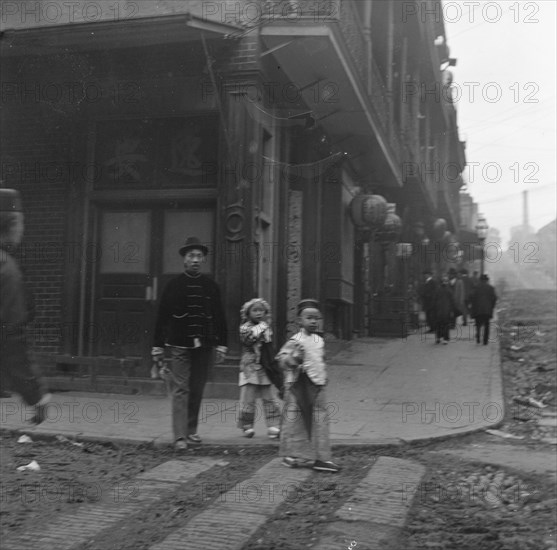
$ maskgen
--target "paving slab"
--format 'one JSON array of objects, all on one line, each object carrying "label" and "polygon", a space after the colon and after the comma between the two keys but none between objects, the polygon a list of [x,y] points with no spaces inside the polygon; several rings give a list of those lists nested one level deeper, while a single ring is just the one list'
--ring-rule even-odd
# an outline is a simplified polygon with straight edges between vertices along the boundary
[{"label": "paving slab", "polygon": [[188,521],[185,526],[176,530],[163,541],[151,547],[150,550],[198,550],[202,548],[211,548],[211,550],[240,550],[260,526],[264,524],[280,505],[292,498],[296,498],[296,487],[312,475],[312,470],[304,469],[291,469],[281,465],[281,458],[272,460],[247,479],[235,485],[221,495],[201,513]]},{"label": "paving slab", "polygon": [[374,464],[365,478],[359,483],[351,497],[336,511],[334,521],[328,524],[315,547],[318,550],[348,547],[355,540],[355,548],[367,550],[388,550],[397,548],[397,537],[404,524],[415,494],[426,469],[420,464],[392,457],[380,457]]},{"label": "paving slab", "polygon": [[185,461],[173,460],[162,464],[122,484],[104,488],[95,486],[98,502],[83,504],[75,511],[57,516],[55,520],[46,525],[39,525],[28,530],[23,534],[7,535],[2,538],[2,550],[71,550],[92,539],[103,531],[112,527],[118,522],[127,520],[142,509],[163,499],[180,485],[187,483],[203,472],[216,465],[218,461],[210,458],[194,458]]}]

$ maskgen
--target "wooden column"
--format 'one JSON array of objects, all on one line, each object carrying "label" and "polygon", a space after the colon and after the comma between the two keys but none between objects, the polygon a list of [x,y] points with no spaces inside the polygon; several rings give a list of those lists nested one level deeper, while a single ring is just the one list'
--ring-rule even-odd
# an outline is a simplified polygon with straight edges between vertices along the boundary
[{"label": "wooden column", "polygon": [[[223,99],[224,117],[222,131],[225,150],[219,185],[219,224],[217,228],[217,242],[219,277],[228,324],[229,336],[229,348],[231,356],[239,356],[240,346],[237,334],[237,324],[239,320],[239,309],[245,301],[253,297],[255,293],[252,270],[256,267],[253,263],[253,216],[251,200],[253,182],[245,177],[249,167],[259,162],[256,156],[258,148],[249,145],[257,144],[258,136],[255,125],[245,107],[243,98],[228,91]],[[236,84],[232,89],[238,89]]]}]

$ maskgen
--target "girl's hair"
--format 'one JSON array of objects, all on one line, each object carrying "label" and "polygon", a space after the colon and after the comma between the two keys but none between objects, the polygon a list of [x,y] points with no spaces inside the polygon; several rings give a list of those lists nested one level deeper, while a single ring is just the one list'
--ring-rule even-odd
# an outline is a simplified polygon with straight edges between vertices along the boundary
[{"label": "girl's hair", "polygon": [[270,322],[270,313],[271,313],[269,304],[265,300],[261,298],[255,298],[243,304],[243,305],[240,311],[241,321],[244,323],[249,321],[249,313],[252,307],[257,304],[261,305],[264,308],[265,312],[264,320],[268,323]]}]

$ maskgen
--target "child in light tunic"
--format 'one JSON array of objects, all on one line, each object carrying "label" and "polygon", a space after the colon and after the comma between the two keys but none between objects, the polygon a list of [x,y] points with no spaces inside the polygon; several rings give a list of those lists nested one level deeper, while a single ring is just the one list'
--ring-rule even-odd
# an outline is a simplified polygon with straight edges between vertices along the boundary
[{"label": "child in light tunic", "polygon": [[324,357],[324,340],[318,333],[321,316],[318,302],[309,299],[300,301],[297,309],[300,331],[287,341],[276,356],[285,373],[285,404],[283,410],[280,448],[279,453],[283,458],[283,464],[290,467],[310,467],[318,471],[337,473],[340,469],[331,459],[331,450],[329,438],[329,423],[325,387],[327,383],[327,375]]}]

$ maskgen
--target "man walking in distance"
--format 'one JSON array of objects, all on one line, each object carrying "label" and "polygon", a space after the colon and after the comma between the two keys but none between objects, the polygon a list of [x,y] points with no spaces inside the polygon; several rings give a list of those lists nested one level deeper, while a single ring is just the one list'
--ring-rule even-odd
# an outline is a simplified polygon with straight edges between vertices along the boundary
[{"label": "man walking in distance", "polygon": [[473,284],[468,275],[468,269],[460,269],[460,280],[462,284],[457,287],[457,293],[455,297],[457,305],[462,314],[463,326],[467,326],[470,307],[470,297],[472,292]]},{"label": "man walking in distance", "polygon": [[170,362],[168,375],[172,396],[172,417],[176,450],[187,450],[187,442],[200,443],[201,439],[197,432],[199,410],[209,370],[214,362],[222,362],[227,351],[227,328],[218,285],[208,276],[201,273],[201,265],[207,256],[208,250],[196,237],[189,237],[178,252],[184,259],[184,273],[171,280],[162,293],[156,324],[152,352],[153,360],[158,361],[163,358],[166,349],[170,356]]},{"label": "man walking in distance", "polygon": [[483,345],[487,345],[489,340],[490,322],[497,299],[496,293],[494,287],[488,283],[489,277],[484,274],[480,276],[479,282],[472,294],[471,300],[472,308],[472,316],[474,317],[476,326],[476,343],[480,344],[481,331],[483,326]]},{"label": "man walking in distance", "polygon": [[12,390],[19,394],[26,404],[33,407],[34,416],[29,420],[37,425],[46,419],[46,408],[51,396],[45,389],[44,380],[39,376],[38,369],[27,348],[26,327],[31,318],[29,305],[21,271],[11,253],[22,241],[24,226],[24,220],[19,192],[13,189],[0,189],[0,290],[1,294],[0,309],[1,342],[0,349],[0,387],[1,391]]},{"label": "man walking in distance", "polygon": [[425,313],[427,326],[429,327],[428,332],[434,332],[436,324],[435,321],[435,299],[437,287],[438,286],[430,270],[425,270],[424,275],[425,281],[422,286],[420,294],[422,309]]}]

